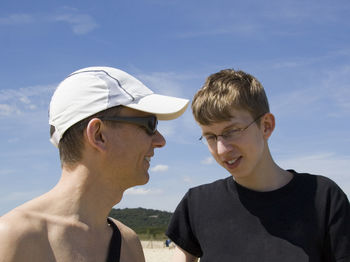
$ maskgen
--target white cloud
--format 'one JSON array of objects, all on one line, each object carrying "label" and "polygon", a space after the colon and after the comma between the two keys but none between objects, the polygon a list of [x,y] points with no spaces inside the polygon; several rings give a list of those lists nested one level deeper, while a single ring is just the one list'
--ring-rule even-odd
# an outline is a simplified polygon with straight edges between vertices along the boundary
[{"label": "white cloud", "polygon": [[328,25],[340,21],[343,23],[347,19],[342,19],[346,14],[345,10],[350,7],[347,3],[341,10],[334,4],[304,1],[300,1],[286,0],[282,1],[272,0],[266,5],[255,1],[254,6],[240,5],[235,5],[235,11],[225,8],[225,5],[208,8],[204,5],[201,7],[197,7],[196,11],[191,18],[186,18],[192,21],[191,26],[189,26],[185,32],[175,35],[175,37],[182,38],[190,38],[210,36],[232,35],[243,37],[265,38],[270,37],[271,34],[276,35],[303,35],[309,30],[309,26],[297,29],[294,28],[302,23],[315,24],[317,25],[325,23]]},{"label": "white cloud", "polygon": [[326,77],[323,81],[323,85],[325,86],[326,91],[326,95],[332,99],[335,103],[335,104],[341,112],[338,113],[349,113],[350,111],[350,66],[346,64],[345,66],[336,68],[336,69],[327,72]]},{"label": "white cloud", "polygon": [[[295,114],[298,112],[302,112],[308,114],[312,114],[314,110],[317,110],[316,103],[322,99],[323,95],[321,90],[316,91],[312,88],[306,88],[304,89],[300,89],[294,90],[288,93],[284,93],[272,96],[271,97],[271,111],[279,115],[288,114]],[[297,101],[297,106],[295,105]]]},{"label": "white cloud", "polygon": [[201,161],[202,164],[206,165],[210,165],[214,163],[215,162],[213,157],[211,156],[210,156],[206,158]]},{"label": "white cloud", "polygon": [[[302,117],[307,117],[325,112],[325,107],[327,107],[326,114],[329,117],[341,117],[348,116],[350,112],[350,66],[346,65],[344,66],[340,66],[331,70],[328,69],[320,70],[316,73],[312,72],[309,73],[310,77],[305,79],[303,86],[297,87],[290,91],[286,91],[282,93],[276,93],[271,95],[270,101],[272,112],[280,115],[289,114],[295,115],[300,112]],[[329,58],[327,55],[321,59],[317,60],[310,59],[304,62],[304,66],[308,63],[313,63],[326,64]],[[302,68],[302,62],[295,62]]]},{"label": "white cloud", "polygon": [[124,194],[127,195],[145,195],[149,194],[150,190],[151,189],[137,188],[128,188],[130,189],[126,190]]},{"label": "white cloud", "polygon": [[310,172],[314,172],[332,176],[342,177],[350,179],[348,175],[348,171],[350,168],[350,156],[342,155],[344,156],[339,156],[334,153],[326,152],[322,152],[320,153],[316,153],[308,155],[298,156],[293,156],[279,160],[280,164],[285,167],[293,167]]},{"label": "white cloud", "polygon": [[[41,157],[49,154],[51,150],[52,149],[44,148],[25,148],[27,149],[19,150],[15,150],[10,152],[4,151],[5,150],[0,151],[0,158],[15,158],[19,159],[20,158],[24,158],[30,156],[32,157],[35,156]],[[16,142],[16,139],[18,142],[18,138],[14,138]]]},{"label": "white cloud", "polygon": [[[201,132],[198,126],[195,122],[189,109],[187,109],[181,117],[177,119],[170,121],[159,121],[158,128],[159,132],[163,135],[167,142],[174,142],[178,144],[186,144],[184,145],[193,144],[201,144],[199,139]],[[189,133],[191,134],[189,137]]]},{"label": "white cloud", "polygon": [[19,142],[21,140],[17,137],[13,138],[13,137],[9,139],[8,138],[7,142],[12,144],[15,143]]},{"label": "white cloud", "polygon": [[27,191],[11,192],[5,195],[2,195],[0,198],[0,203],[15,202],[24,202],[34,198],[35,197],[43,193],[44,192],[40,191],[36,190],[37,191]]},{"label": "white cloud", "polygon": [[97,28],[97,24],[94,19],[90,15],[84,14],[79,14],[68,13],[64,14],[58,15],[54,17],[54,21],[63,22],[65,22],[71,25],[74,33],[80,35],[86,34],[92,31],[96,28]]},{"label": "white cloud", "polygon": [[26,104],[30,104],[30,99],[28,97],[22,96],[24,97],[20,97],[19,100],[24,103]]},{"label": "white cloud", "polygon": [[188,184],[192,184],[193,180],[188,176],[184,176],[183,179],[184,182]]},{"label": "white cloud", "polygon": [[56,22],[62,22],[67,23],[71,25],[72,31],[76,34],[81,35],[86,34],[94,30],[98,26],[93,17],[87,14],[78,13],[75,9],[70,9],[65,8],[64,12],[58,15],[53,15],[43,16],[28,14],[12,14],[6,17],[0,17],[0,25],[16,25],[27,24],[35,22],[45,23]]},{"label": "white cloud", "polygon": [[0,172],[0,176],[5,176],[10,175],[16,173],[16,170],[12,169],[1,169]]},{"label": "white cloud", "polygon": [[195,77],[193,75],[181,74],[173,72],[154,72],[152,73],[147,73],[137,74],[137,77],[154,91],[157,91],[157,93],[167,95],[179,97],[183,97],[183,91],[184,86],[183,82],[190,79],[192,79]]},{"label": "white cloud", "polygon": [[302,1],[286,0],[284,1],[276,1],[272,4],[275,8],[270,8],[270,5],[267,5],[261,13],[265,18],[268,18],[272,21],[287,22],[295,24],[296,23],[306,22],[311,23],[333,23],[341,20],[341,12],[348,9],[349,7],[348,3],[343,2],[341,10],[337,6],[330,2],[324,1],[319,1],[315,4],[317,2],[309,1]]},{"label": "white cloud", "polygon": [[19,110],[14,106],[6,104],[0,104],[0,117],[3,116],[9,116],[15,114],[13,113],[18,114],[19,112]]},{"label": "white cloud", "polygon": [[212,28],[208,28],[207,30],[201,30],[201,29],[193,31],[184,32],[176,35],[177,38],[190,38],[203,37],[210,36],[231,35],[235,35],[237,34],[247,36],[254,36],[257,32],[261,31],[260,26],[256,24],[252,23],[250,24],[246,23],[246,24],[239,23],[239,24],[235,22],[233,26],[229,26],[225,25],[223,26],[219,26],[217,25]]},{"label": "white cloud", "polygon": [[34,86],[17,89],[6,89],[0,90],[0,116],[18,115],[29,111],[33,111],[38,109],[48,110],[48,106],[50,99],[50,97],[53,92],[55,85],[46,85],[42,86]]},{"label": "white cloud", "polygon": [[35,20],[33,16],[28,14],[12,14],[6,17],[0,17],[0,25],[15,25],[32,23]]},{"label": "white cloud", "polygon": [[[283,58],[283,60],[278,60],[272,61],[260,66],[268,67],[272,69],[296,68],[301,68],[306,66],[307,67],[315,65],[323,64],[327,65],[327,61],[339,58],[343,58],[346,56],[350,56],[350,49],[341,49],[337,50],[332,50],[322,55],[312,57],[296,56],[289,58]],[[327,76],[334,73],[338,74],[344,71],[344,69],[340,68],[333,68],[334,71],[329,71],[328,68],[326,73],[320,73],[318,70],[317,75]],[[345,64],[345,70],[349,67]]]},{"label": "white cloud", "polygon": [[158,129],[161,134],[165,137],[165,140],[168,136],[172,136],[175,132],[175,127],[172,121],[160,121],[158,125]]},{"label": "white cloud", "polygon": [[126,190],[124,194],[127,195],[148,195],[161,194],[163,191],[160,189],[152,189],[138,188],[134,187]]},{"label": "white cloud", "polygon": [[157,165],[152,168],[151,169],[152,172],[164,172],[168,170],[170,168],[166,165],[162,165],[161,164]]},{"label": "white cloud", "polygon": [[333,180],[344,190],[346,194],[350,197],[350,179],[348,170],[350,170],[350,155],[338,155],[334,153],[326,152],[321,153],[316,153],[308,155],[299,156],[291,156],[287,158],[277,160],[278,164],[282,167],[286,169],[294,169],[298,172],[305,172],[327,176]]}]

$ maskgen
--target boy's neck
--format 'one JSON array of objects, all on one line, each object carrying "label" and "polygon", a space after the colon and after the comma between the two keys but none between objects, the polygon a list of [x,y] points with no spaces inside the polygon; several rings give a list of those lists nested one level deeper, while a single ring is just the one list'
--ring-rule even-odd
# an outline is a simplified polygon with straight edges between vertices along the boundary
[{"label": "boy's neck", "polygon": [[276,164],[272,158],[270,154],[267,154],[267,158],[258,166],[255,169],[251,175],[241,178],[236,179],[236,182],[243,186],[247,188],[255,191],[266,192],[275,190],[280,188],[289,183],[293,179],[293,174],[283,169]]}]

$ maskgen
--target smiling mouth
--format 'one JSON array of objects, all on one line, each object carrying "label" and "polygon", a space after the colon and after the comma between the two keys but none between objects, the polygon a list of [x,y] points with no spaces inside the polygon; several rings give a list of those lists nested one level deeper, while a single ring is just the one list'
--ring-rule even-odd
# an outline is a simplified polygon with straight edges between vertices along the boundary
[{"label": "smiling mouth", "polygon": [[242,157],[240,156],[226,161],[224,161],[224,164],[226,168],[231,170],[236,168],[240,165]]},{"label": "smiling mouth", "polygon": [[240,157],[227,161],[226,162],[230,165],[234,164],[239,158]]}]

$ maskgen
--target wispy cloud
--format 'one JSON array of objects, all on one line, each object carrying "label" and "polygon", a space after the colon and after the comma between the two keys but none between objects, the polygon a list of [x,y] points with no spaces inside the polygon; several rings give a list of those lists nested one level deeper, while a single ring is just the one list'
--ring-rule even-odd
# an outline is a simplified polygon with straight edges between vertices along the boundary
[{"label": "wispy cloud", "polygon": [[342,22],[341,26],[350,24],[345,18],[350,8],[350,4],[342,0],[342,8],[328,1],[315,2],[317,1],[270,0],[268,5],[267,3],[255,1],[253,5],[235,5],[235,9],[227,8],[224,4],[210,8],[205,4],[201,7],[196,6],[196,11],[191,18],[185,17],[185,19],[191,20],[190,26],[187,26],[183,32],[175,34],[175,38],[191,38],[221,36],[233,35],[231,36],[265,39],[275,36],[292,36],[305,35],[309,33],[311,26],[298,26],[304,23],[317,26],[322,25],[330,26]]},{"label": "wispy cloud", "polygon": [[350,113],[350,68],[349,64],[339,65],[330,69],[325,66],[321,68],[317,67],[317,72],[308,69],[317,64],[326,65],[341,53],[332,53],[322,57],[293,60],[279,63],[272,63],[270,68],[288,66],[299,68],[295,70],[304,70],[303,79],[299,81],[298,86],[291,88],[280,89],[276,91],[270,96],[272,111],[280,114],[291,114],[302,113],[300,117],[308,117],[313,114],[322,112],[324,117],[325,105],[327,108],[327,116],[332,118],[348,116]]},{"label": "wispy cloud", "polygon": [[183,181],[187,184],[192,184],[193,183],[193,179],[192,178],[188,176],[184,176],[183,179]]},{"label": "wispy cloud", "polygon": [[15,114],[19,114],[20,112],[20,111],[16,106],[7,104],[0,104],[0,117],[3,116],[9,116]]},{"label": "wispy cloud", "polygon": [[[274,61],[267,62],[264,66],[267,67],[274,69],[298,68],[302,68],[306,66],[318,65],[322,64],[327,65],[331,61],[338,58],[342,58],[350,56],[350,49],[346,48],[344,49],[338,49],[329,51],[329,52],[319,56],[306,56],[308,57],[302,56],[296,57],[294,56],[289,58],[283,57],[283,59]],[[337,69],[334,71],[338,71],[338,67]],[[347,65],[344,66],[347,67]]]},{"label": "wispy cloud", "polygon": [[134,188],[128,188],[130,189],[126,190],[124,194],[127,195],[150,195],[159,194],[163,193],[163,190],[159,189],[149,189],[133,187]]},{"label": "wispy cloud", "polygon": [[5,195],[2,195],[0,198],[0,203],[17,202],[24,202],[34,198],[35,197],[43,193],[42,191],[37,190],[35,191],[25,191],[11,192]]},{"label": "wispy cloud", "polygon": [[47,111],[50,97],[53,92],[55,88],[55,85],[46,85],[44,86],[35,86],[17,89],[6,89],[0,90],[0,117],[5,117],[11,115],[18,115],[30,111],[38,110],[42,109]]},{"label": "wispy cloud", "polygon": [[151,168],[150,170],[153,172],[164,172],[168,170],[170,168],[166,165],[162,165],[161,164],[157,165]]},{"label": "wispy cloud", "polygon": [[199,29],[185,32],[179,33],[174,36],[177,38],[193,38],[200,37],[213,36],[228,35],[232,35],[236,34],[248,36],[250,35],[253,36],[255,32],[259,32],[260,28],[260,26],[256,24],[252,23],[253,24],[242,24],[232,23],[235,25],[231,26],[226,26],[228,25],[220,26],[214,26],[211,28],[203,29]]},{"label": "wispy cloud", "polygon": [[[21,158],[25,158],[37,156],[40,157],[48,155],[50,152],[50,150],[46,148],[45,149],[37,148],[32,149],[28,148],[30,149],[24,149],[19,151],[17,150],[9,152],[0,151],[0,157],[4,159],[7,158],[12,158],[16,159]],[[17,139],[16,137],[15,139]]]},{"label": "wispy cloud", "polygon": [[334,101],[338,109],[342,111],[341,113],[345,113],[349,114],[350,112],[350,65],[344,65],[346,66],[335,68],[337,69],[327,71],[326,77],[323,81],[323,85],[324,85],[327,91],[327,96],[331,97]]},{"label": "wispy cloud", "polygon": [[6,17],[0,17],[0,25],[14,25],[29,24],[34,22],[35,20],[35,19],[32,15],[28,14],[12,14]]},{"label": "wispy cloud", "polygon": [[[272,112],[276,112],[280,115],[287,114],[295,114],[299,112],[303,112],[304,114],[303,116],[314,113],[313,112],[318,109],[315,105],[321,100],[323,96],[321,90],[316,90],[312,88],[306,88],[302,89],[299,89],[284,93],[271,96],[271,104]],[[296,105],[297,102],[297,107]]]},{"label": "wispy cloud", "polygon": [[0,17],[0,26],[26,25],[36,23],[55,23],[59,22],[62,23],[66,23],[70,25],[73,32],[78,35],[83,35],[88,33],[92,31],[98,27],[98,25],[95,20],[91,15],[79,12],[78,10],[70,8],[63,8],[65,9],[58,14],[43,15],[37,14],[24,14],[26,13],[18,14],[12,14],[5,17]]},{"label": "wispy cloud", "polygon": [[160,123],[159,121],[158,129],[161,134],[166,138],[175,134],[175,127],[173,123],[168,121],[161,121]]},{"label": "wispy cloud", "polygon": [[17,143],[21,140],[17,137],[13,137],[11,138],[10,138],[6,141],[11,144]]},{"label": "wispy cloud", "polygon": [[[159,121],[158,130],[163,135],[167,142],[175,142],[178,144],[182,144],[186,145],[195,143],[200,144],[198,140],[200,133],[197,126],[192,117],[189,108],[180,118],[170,121]],[[190,116],[190,122],[188,116]],[[188,136],[190,132],[191,136]]]},{"label": "wispy cloud", "polygon": [[98,26],[93,17],[89,15],[85,14],[79,14],[68,13],[64,14],[58,15],[53,18],[54,21],[60,22],[64,22],[70,24],[74,33],[80,35],[86,34],[92,31],[96,28],[98,27]]},{"label": "wispy cloud", "polygon": [[210,165],[214,163],[215,161],[213,157],[211,156],[210,156],[206,158],[201,161],[202,164],[206,165]]},{"label": "wispy cloud", "polygon": [[185,89],[184,82],[191,79],[195,78],[196,76],[189,74],[181,74],[173,72],[154,72],[152,73],[141,73],[137,74],[137,77],[148,86],[153,90],[160,94],[175,96],[179,97],[183,97],[184,89]]},{"label": "wispy cloud", "polygon": [[[349,3],[345,1],[342,2],[342,9],[337,8],[337,6],[330,2],[324,1],[318,1],[317,4],[313,1],[300,1],[288,0],[280,1],[275,1],[269,5],[265,6],[261,12],[262,17],[266,19],[277,20],[280,22],[283,21],[293,23],[309,22],[318,23],[330,23],[339,21],[342,13],[347,14],[346,10],[349,10]],[[272,6],[275,8],[270,8]]]},{"label": "wispy cloud", "polygon": [[321,152],[308,155],[304,155],[292,156],[285,158],[276,160],[282,167],[287,169],[290,168],[294,169],[298,172],[306,172],[314,174],[322,175],[330,178],[336,182],[343,190],[347,195],[350,199],[350,180],[348,172],[350,168],[350,155],[339,155],[334,153],[328,152]]},{"label": "wispy cloud", "polygon": [[16,173],[16,170],[12,169],[0,169],[0,176],[5,176],[10,175]]}]

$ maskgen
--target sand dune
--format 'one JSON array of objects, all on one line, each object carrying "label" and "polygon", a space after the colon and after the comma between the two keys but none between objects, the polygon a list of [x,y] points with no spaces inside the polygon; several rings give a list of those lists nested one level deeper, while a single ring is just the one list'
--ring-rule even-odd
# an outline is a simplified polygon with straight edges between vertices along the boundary
[{"label": "sand dune", "polygon": [[165,246],[164,242],[160,241],[141,241],[146,261],[147,262],[167,262],[171,261],[172,256],[175,249],[173,245],[169,247],[165,247]]}]

